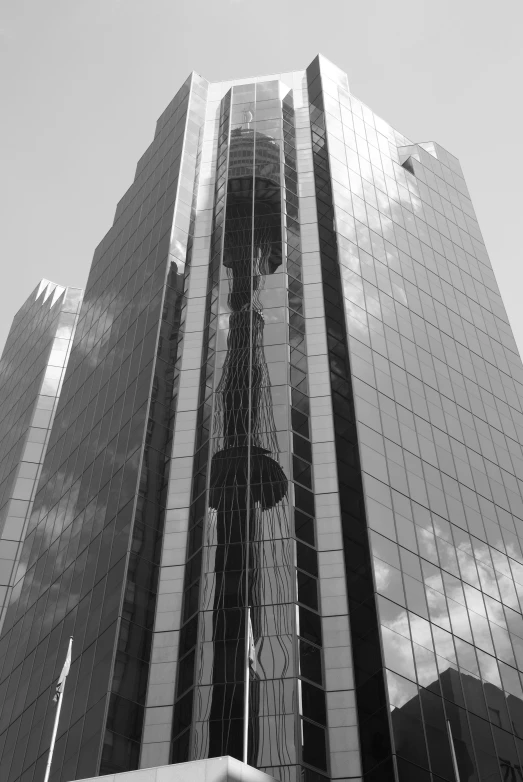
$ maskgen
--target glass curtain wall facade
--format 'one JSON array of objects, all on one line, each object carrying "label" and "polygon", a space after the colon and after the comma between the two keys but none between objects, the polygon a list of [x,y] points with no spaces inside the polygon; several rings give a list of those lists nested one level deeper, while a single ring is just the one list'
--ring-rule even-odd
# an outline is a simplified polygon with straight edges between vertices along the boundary
[{"label": "glass curtain wall facade", "polygon": [[[294,118],[291,92],[276,80],[233,86],[221,103],[207,314],[206,353],[200,388],[200,402],[189,523],[189,535],[180,639],[180,664],[174,714],[173,761],[227,754],[241,757],[245,668],[246,606],[250,606],[256,661],[250,692],[250,763],[269,772],[275,766],[284,778],[299,761],[300,734],[308,743],[305,752],[326,771],[325,701],[321,661],[321,631],[318,600],[307,373],[305,345]],[[296,546],[293,518],[294,512],[306,541]],[[299,679],[300,664],[308,669],[308,681]],[[304,708],[300,722],[299,693]],[[288,253],[281,252],[284,237]],[[296,614],[298,598],[304,604]]]},{"label": "glass curtain wall facade", "polygon": [[0,631],[2,626],[20,553],[47,444],[75,329],[82,296],[82,290],[60,286],[43,279],[15,316],[0,361]]},{"label": "glass curtain wall facade", "polygon": [[0,777],[10,782],[37,782],[46,762],[52,718],[50,694],[70,635],[74,635],[73,662],[53,766],[53,782],[229,754],[241,758],[245,687],[249,687],[248,762],[282,781],[486,782],[523,779],[523,493],[523,371],[458,160],[435,143],[412,143],[350,94],[346,75],[320,55],[306,70],[212,84],[193,74],[160,119],[154,142],[138,165],[136,180],[118,207],[114,226],[96,251],[1,640]]},{"label": "glass curtain wall facade", "polygon": [[[522,366],[492,272],[458,161],[435,143],[412,145],[347,93],[343,76],[321,59],[307,69],[323,288],[327,313],[344,311],[331,328],[327,319],[338,472],[362,764],[364,779],[435,780],[497,780],[522,778],[521,674],[522,659],[521,574],[521,394]],[[358,455],[344,458],[354,444],[350,405],[337,404],[337,389],[354,404]],[[341,372],[335,365],[344,341],[347,347]]]},{"label": "glass curtain wall facade", "polygon": [[21,557],[20,578],[15,582],[0,641],[1,737],[0,779],[43,779],[53,722],[52,685],[62,667],[69,637],[73,636],[73,658],[54,756],[52,779],[75,779],[138,766],[158,570],[158,554],[164,520],[166,479],[172,434],[171,400],[178,331],[184,316],[183,280],[198,149],[199,119],[205,89],[195,74],[188,79],[159,120],[154,141],[139,162],[134,183],[118,205],[113,226],[95,253]]}]

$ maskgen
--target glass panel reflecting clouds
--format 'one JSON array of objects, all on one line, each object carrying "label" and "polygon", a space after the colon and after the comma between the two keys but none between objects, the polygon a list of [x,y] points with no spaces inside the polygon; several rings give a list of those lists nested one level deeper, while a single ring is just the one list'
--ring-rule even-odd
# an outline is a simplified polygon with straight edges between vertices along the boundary
[{"label": "glass panel reflecting clouds", "polygon": [[242,757],[244,683],[250,694],[248,761],[282,782],[324,782],[329,779],[449,781],[479,782],[523,779],[523,371],[459,162],[436,142],[412,143],[350,93],[346,75],[320,55],[304,71],[211,84],[193,73],[159,119],[154,141],[138,162],[134,183],[118,204],[113,226],[96,251],[75,332],[78,292],[42,289],[14,323],[0,377],[0,425],[6,446],[0,457],[0,605],[9,602],[0,644],[0,778],[15,782],[40,780],[49,742],[50,695],[69,635],[75,635],[69,690],[57,743],[55,782],[225,754]]}]

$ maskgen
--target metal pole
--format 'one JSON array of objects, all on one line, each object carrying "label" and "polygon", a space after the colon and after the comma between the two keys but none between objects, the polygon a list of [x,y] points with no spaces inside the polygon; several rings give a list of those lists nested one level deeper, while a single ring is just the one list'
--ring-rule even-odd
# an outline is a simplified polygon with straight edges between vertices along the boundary
[{"label": "metal pole", "polygon": [[[252,428],[252,380],[253,346],[254,266],[254,198],[253,196],[251,215],[252,222],[251,237],[250,284],[250,311],[249,320],[250,324],[249,343],[248,407],[247,470],[247,504],[246,523],[245,584],[246,621],[245,626],[245,648],[244,665],[245,669],[244,686],[243,760],[246,765],[248,761],[249,700],[250,690],[250,670],[249,653],[250,633],[249,576],[250,554],[251,490],[251,450]],[[254,136],[253,143],[253,160],[255,160],[256,150],[256,140]],[[255,184],[255,171],[253,167],[253,195]]]},{"label": "metal pole", "polygon": [[59,694],[58,704],[57,706],[52,736],[47,764],[45,773],[44,782],[48,782],[51,768],[57,733],[58,726],[62,704],[63,697],[65,685],[65,679],[64,681],[62,690]]},{"label": "metal pole", "polygon": [[249,653],[250,635],[249,631],[250,625],[250,606],[247,606],[246,619],[245,642],[245,672],[244,695],[244,713],[243,736],[243,762],[247,765],[248,749],[249,708],[250,684],[250,672]]},{"label": "metal pole", "polygon": [[459,770],[458,768],[457,761],[454,744],[450,722],[447,718],[447,728],[452,760],[453,768],[454,773],[456,782],[460,782]]}]

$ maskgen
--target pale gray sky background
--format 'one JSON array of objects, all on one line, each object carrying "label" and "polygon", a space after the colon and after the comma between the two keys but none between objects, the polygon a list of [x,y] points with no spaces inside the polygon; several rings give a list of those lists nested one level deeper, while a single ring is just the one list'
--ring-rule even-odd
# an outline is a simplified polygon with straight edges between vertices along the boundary
[{"label": "pale gray sky background", "polygon": [[518,344],[523,351],[522,258],[521,234],[523,165],[521,151],[523,50],[522,43],[523,3],[519,0],[231,0],[0,0],[0,147],[1,162],[0,207],[1,221],[0,350],[3,346],[13,315],[42,277],[64,284],[84,286],[94,249],[112,223],[115,205],[132,181],[136,162],[152,139],[156,119],[192,69],[211,80],[301,69],[320,52],[348,73],[352,93],[413,141],[435,140],[460,159]]}]

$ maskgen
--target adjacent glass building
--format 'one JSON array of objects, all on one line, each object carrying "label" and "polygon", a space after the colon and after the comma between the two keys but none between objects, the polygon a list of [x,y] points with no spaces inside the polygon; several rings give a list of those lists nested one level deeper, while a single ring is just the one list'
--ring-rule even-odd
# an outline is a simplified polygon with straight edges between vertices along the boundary
[{"label": "adjacent glass building", "polygon": [[18,580],[23,573],[17,573],[18,561],[32,507],[32,502],[42,465],[73,337],[82,295],[82,290],[64,287],[43,279],[15,316],[0,361],[0,630],[9,600],[13,579]]},{"label": "adjacent glass building", "polygon": [[53,717],[52,691],[71,634],[75,642],[51,777],[56,782],[225,755],[241,758],[246,657],[249,664],[248,762],[282,782],[390,782],[494,782],[523,779],[523,408],[523,371],[458,160],[435,143],[412,143],[350,94],[346,75],[320,55],[306,70],[214,84],[193,73],[159,119],[154,141],[139,162],[134,182],[118,205],[113,226],[95,253],[0,641],[0,778],[9,782],[39,782],[45,769]]}]

